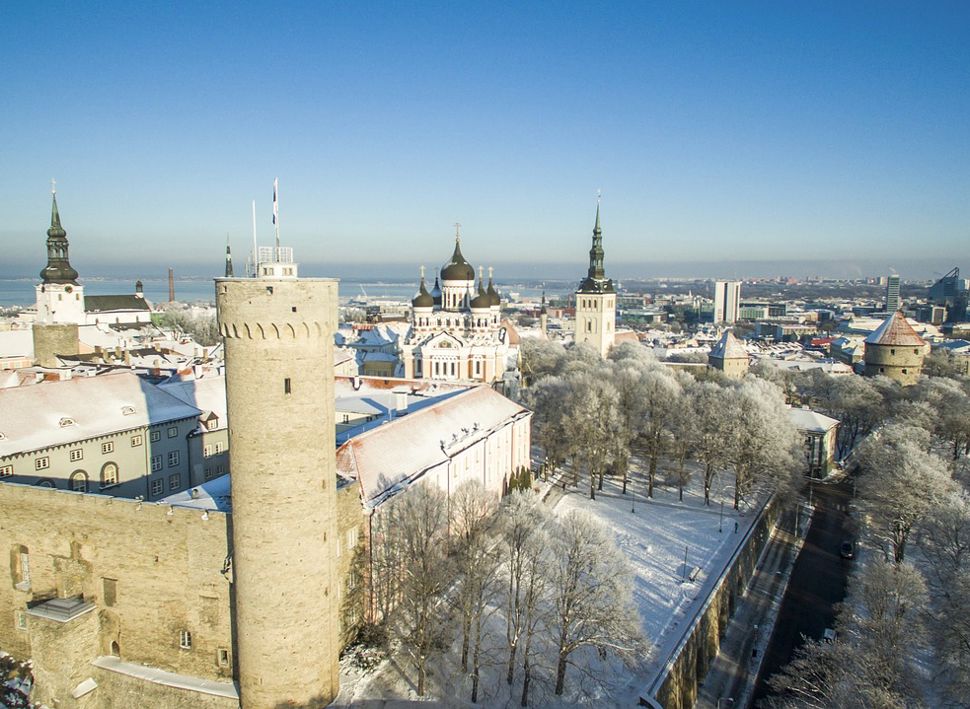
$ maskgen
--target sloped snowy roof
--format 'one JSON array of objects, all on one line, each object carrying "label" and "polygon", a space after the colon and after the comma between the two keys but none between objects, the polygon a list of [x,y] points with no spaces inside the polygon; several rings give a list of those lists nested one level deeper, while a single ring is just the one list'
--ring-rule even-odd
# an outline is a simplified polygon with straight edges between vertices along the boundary
[{"label": "sloped snowy roof", "polygon": [[419,477],[426,471],[448,461],[451,446],[464,447],[485,437],[494,429],[515,418],[528,415],[529,411],[486,386],[477,386],[372,429],[351,439],[337,449],[337,474],[359,480],[364,504],[375,504],[388,492]]},{"label": "sloped snowy roof", "polygon": [[223,512],[231,512],[231,489],[230,474],[225,474],[199,485],[161,499],[158,503],[182,507],[188,507],[209,510],[217,510]]},{"label": "sloped snowy roof", "polygon": [[27,329],[20,330],[0,331],[0,357],[33,357],[34,352],[32,331]]},{"label": "sloped snowy roof", "polygon": [[94,377],[86,377],[0,390],[0,457],[79,441],[148,425],[198,416],[200,411],[128,371]]},{"label": "sloped snowy roof", "polygon": [[915,331],[900,311],[897,311],[890,316],[874,331],[865,339],[866,344],[879,345],[918,346],[924,346],[925,342]]},{"label": "sloped snowy roof", "polygon": [[746,359],[749,355],[744,347],[733,334],[731,330],[726,330],[717,343],[710,351],[710,356],[719,359]]},{"label": "sloped snowy roof", "polygon": [[158,385],[160,389],[186,403],[205,412],[215,413],[220,418],[220,427],[226,426],[227,409],[225,379],[224,374],[213,374],[208,376],[169,380]]},{"label": "sloped snowy roof", "polygon": [[825,433],[833,427],[839,424],[838,420],[808,409],[791,407],[788,409],[791,422],[799,431],[807,431],[821,433]]}]

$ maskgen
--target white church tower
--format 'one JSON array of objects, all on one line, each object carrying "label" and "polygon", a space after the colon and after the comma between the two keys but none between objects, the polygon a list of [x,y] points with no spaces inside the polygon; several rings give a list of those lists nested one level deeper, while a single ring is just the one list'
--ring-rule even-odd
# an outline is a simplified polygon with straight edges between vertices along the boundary
[{"label": "white church tower", "polygon": [[604,358],[614,343],[615,329],[616,295],[612,280],[606,278],[604,267],[604,251],[602,245],[602,231],[600,225],[600,207],[598,202],[591,249],[589,253],[589,264],[588,275],[582,282],[576,292],[576,323],[575,340],[576,344],[587,343],[594,347]]},{"label": "white church tower", "polygon": [[52,201],[51,224],[47,232],[47,249],[48,261],[46,267],[40,272],[41,282],[35,287],[36,295],[37,322],[41,324],[84,324],[85,314],[83,288],[78,282],[78,273],[69,263],[66,232],[61,225],[56,197],[56,183],[52,180]]}]

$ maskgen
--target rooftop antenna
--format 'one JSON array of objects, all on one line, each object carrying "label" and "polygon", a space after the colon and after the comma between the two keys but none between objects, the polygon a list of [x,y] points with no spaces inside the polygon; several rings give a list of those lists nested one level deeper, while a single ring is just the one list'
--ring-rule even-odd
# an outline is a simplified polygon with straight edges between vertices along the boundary
[{"label": "rooftop antenna", "polygon": [[253,238],[253,278],[257,277],[258,273],[258,251],[256,231],[256,214],[255,199],[252,202],[252,216]]},{"label": "rooftop antenna", "polygon": [[52,195],[56,195],[56,179],[52,178],[51,181],[51,191]]}]

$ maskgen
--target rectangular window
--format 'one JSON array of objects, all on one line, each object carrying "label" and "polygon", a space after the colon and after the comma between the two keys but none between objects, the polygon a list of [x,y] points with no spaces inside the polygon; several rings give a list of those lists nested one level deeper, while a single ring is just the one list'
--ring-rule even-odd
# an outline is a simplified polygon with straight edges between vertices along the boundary
[{"label": "rectangular window", "polygon": [[169,476],[169,487],[170,491],[173,491],[179,489],[181,485],[179,472]]},{"label": "rectangular window", "polygon": [[289,394],[291,394],[291,379],[289,378],[285,378],[284,381],[284,393],[288,395]]},{"label": "rectangular window", "polygon": [[[29,584],[30,580],[30,576],[29,553],[26,551],[20,551],[19,556],[19,573],[17,576],[19,583],[25,584]],[[24,549],[24,546],[19,548]]]},{"label": "rectangular window", "polygon": [[191,632],[187,630],[181,630],[179,633],[179,648],[189,650],[192,648],[192,639]]},{"label": "rectangular window", "polygon": [[18,630],[25,631],[27,630],[27,616],[26,612],[22,611],[16,611],[16,626]]},{"label": "rectangular window", "polygon": [[83,459],[83,449],[75,449],[70,451],[69,456],[70,461],[74,462],[79,461]]},{"label": "rectangular window", "polygon": [[150,493],[152,497],[157,497],[163,494],[164,486],[164,480],[160,479],[151,479],[151,489]]},{"label": "rectangular window", "polygon": [[227,667],[229,664],[229,653],[228,649],[224,648],[219,648],[217,651],[217,662],[218,666],[223,667]]},{"label": "rectangular window", "polygon": [[150,432],[150,442],[158,442],[160,439],[160,431],[154,430]]},{"label": "rectangular window", "polygon": [[168,452],[168,467],[174,467],[178,465],[180,461],[180,451],[177,450]]},{"label": "rectangular window", "polygon": [[169,438],[173,438],[177,436],[178,434],[178,427],[176,426],[172,426],[167,429],[167,435]]},{"label": "rectangular window", "polygon": [[35,469],[40,470],[49,469],[49,457],[44,456],[39,458],[35,459]]},{"label": "rectangular window", "polygon": [[156,455],[151,458],[151,472],[157,472],[161,470],[163,466],[163,460],[161,455]]},{"label": "rectangular window", "polygon": [[204,480],[209,481],[212,477],[212,469],[209,467],[205,467],[204,470]]},{"label": "rectangular window", "polygon": [[143,436],[141,434],[132,436],[131,441],[131,447],[137,447],[143,445]]},{"label": "rectangular window", "polygon": [[218,428],[218,419],[212,419],[212,420],[207,421],[206,426],[208,430],[214,430]]},{"label": "rectangular window", "polygon": [[103,594],[103,599],[106,606],[111,607],[115,605],[117,598],[117,580],[109,578],[102,578]]},{"label": "rectangular window", "polygon": [[205,445],[203,448],[203,456],[207,458],[212,456],[212,446],[210,445]]},{"label": "rectangular window", "polygon": [[102,443],[101,448],[102,454],[111,454],[114,450],[114,442],[109,441]]},{"label": "rectangular window", "polygon": [[354,528],[347,530],[346,537],[346,545],[348,550],[352,551],[356,548],[358,541],[358,530],[355,526]]},{"label": "rectangular window", "polygon": [[215,443],[214,447],[214,451],[216,455],[220,454],[222,453],[224,449],[224,445],[220,442],[221,443]]},{"label": "rectangular window", "polygon": [[12,476],[14,470],[12,465],[4,465],[0,467],[0,477]]}]

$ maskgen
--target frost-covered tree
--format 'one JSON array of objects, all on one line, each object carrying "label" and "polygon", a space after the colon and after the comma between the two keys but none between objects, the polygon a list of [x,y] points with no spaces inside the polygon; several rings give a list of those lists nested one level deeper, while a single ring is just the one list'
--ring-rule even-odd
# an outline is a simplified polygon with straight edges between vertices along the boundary
[{"label": "frost-covered tree", "polygon": [[603,477],[609,468],[629,453],[623,448],[627,438],[617,390],[607,378],[586,372],[577,371],[567,375],[568,392],[562,414],[564,427],[571,445],[571,455],[576,468],[584,469],[588,473],[590,498],[595,499],[595,489],[602,489]]},{"label": "frost-covered tree", "polygon": [[867,529],[873,541],[898,563],[903,561],[908,540],[915,525],[922,520],[929,510],[954,492],[956,488],[945,463],[937,456],[929,452],[930,435],[926,431],[902,424],[889,424],[867,438],[859,451],[859,458],[864,470],[859,479],[858,489],[867,521]]},{"label": "frost-covered tree", "polygon": [[954,578],[962,573],[970,573],[970,498],[964,491],[958,491],[943,498],[940,503],[930,508],[920,524],[918,543],[927,561],[929,579],[938,591],[946,593]]},{"label": "frost-covered tree", "polygon": [[553,471],[564,464],[571,454],[573,443],[564,415],[564,411],[570,391],[570,386],[563,377],[556,376],[547,376],[528,389],[526,403],[534,412],[532,433],[534,442],[540,446]]},{"label": "frost-covered tree", "polygon": [[551,534],[552,567],[550,581],[553,604],[549,626],[556,654],[556,672],[555,695],[563,694],[568,666],[585,667],[586,662],[571,663],[572,655],[582,648],[594,648],[604,654],[613,653],[625,662],[632,662],[643,643],[638,615],[632,601],[632,579],[626,560],[602,525],[587,515],[574,510],[558,520]]},{"label": "frost-covered tree", "polygon": [[430,485],[418,484],[391,503],[396,507],[391,538],[399,547],[400,568],[399,599],[391,614],[390,628],[417,673],[417,694],[425,696],[428,664],[434,649],[443,644],[446,626],[442,601],[445,590],[455,577],[447,553],[447,501],[443,493]]},{"label": "frost-covered tree", "polygon": [[840,421],[837,445],[837,456],[844,459],[862,438],[872,431],[876,424],[888,415],[888,409],[882,393],[885,387],[880,388],[872,379],[855,376],[833,377],[814,369],[804,378],[800,380],[798,390],[802,399],[811,402],[814,408]]},{"label": "frost-covered tree", "polygon": [[724,389],[714,382],[706,381],[697,383],[692,389],[692,395],[689,401],[690,407],[693,457],[703,466],[705,504],[710,505],[710,493],[716,474],[729,465],[730,450],[726,443],[732,434],[731,423],[726,413],[733,405],[730,395]]},{"label": "frost-covered tree", "polygon": [[521,367],[530,384],[537,382],[543,377],[559,373],[568,356],[564,347],[559,342],[530,338],[524,338],[520,345]]},{"label": "frost-covered tree", "polygon": [[666,450],[675,409],[680,408],[683,391],[680,381],[671,369],[662,365],[655,365],[641,368],[638,384],[635,390],[643,415],[637,421],[631,422],[635,427],[635,444],[638,449],[642,450],[648,461],[648,497],[653,497],[653,492],[659,460]]},{"label": "frost-covered tree", "polygon": [[942,667],[947,695],[956,702],[955,706],[970,697],[970,571],[964,570],[953,577],[941,601],[936,627],[938,640],[937,647],[937,656]]}]

